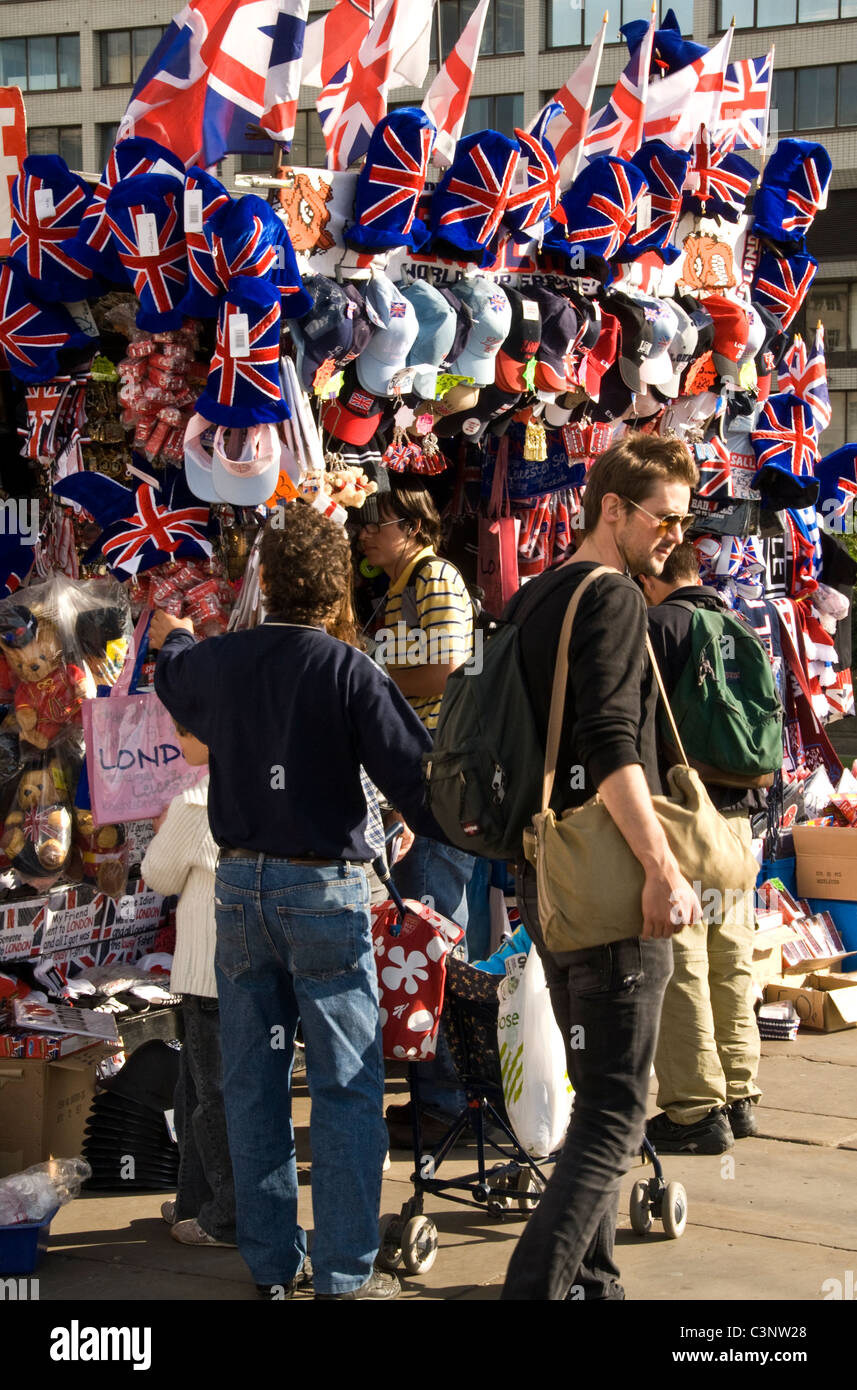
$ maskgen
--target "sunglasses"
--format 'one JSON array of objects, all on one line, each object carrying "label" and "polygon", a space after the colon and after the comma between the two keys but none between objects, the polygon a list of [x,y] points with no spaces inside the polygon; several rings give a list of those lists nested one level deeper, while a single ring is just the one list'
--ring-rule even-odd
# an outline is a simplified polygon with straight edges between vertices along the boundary
[{"label": "sunglasses", "polygon": [[689,513],[684,515],[670,514],[660,517],[655,515],[629,498],[623,497],[622,499],[638,510],[642,512],[656,523],[660,534],[665,535],[678,524],[683,534],[693,525],[696,519],[695,514]]},{"label": "sunglasses", "polygon": [[394,518],[394,519],[378,523],[365,523],[357,527],[358,534],[365,533],[368,535],[377,535],[382,527],[393,525],[400,525],[404,523],[404,518]]}]

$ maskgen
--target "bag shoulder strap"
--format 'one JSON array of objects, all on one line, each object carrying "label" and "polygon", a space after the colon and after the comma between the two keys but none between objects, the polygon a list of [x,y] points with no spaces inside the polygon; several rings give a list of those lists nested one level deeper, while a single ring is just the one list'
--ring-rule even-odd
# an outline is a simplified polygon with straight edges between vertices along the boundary
[{"label": "bag shoulder strap", "polygon": [[[560,632],[549,713],[542,795],[542,813],[548,809],[554,785],[564,709],[569,666],[568,651],[574,621],[580,600],[588,586],[603,574],[620,573],[607,566],[598,566],[579,583],[568,605]],[[687,759],[671,709],[652,645],[647,630],[645,642],[662,701],[666,711],[672,734],[683,763],[687,764]]]}]

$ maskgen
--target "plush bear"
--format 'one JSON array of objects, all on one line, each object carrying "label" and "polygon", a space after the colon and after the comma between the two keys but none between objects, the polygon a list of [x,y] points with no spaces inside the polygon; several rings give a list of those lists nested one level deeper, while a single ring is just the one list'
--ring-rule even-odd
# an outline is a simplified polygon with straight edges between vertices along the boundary
[{"label": "plush bear", "polygon": [[14,701],[17,723],[22,739],[43,750],[54,743],[68,726],[81,721],[81,707],[85,694],[85,674],[79,667],[65,663],[57,630],[48,619],[39,618],[27,628],[24,638],[19,644],[5,646],[6,661],[19,682],[14,691]]},{"label": "plush bear", "polygon": [[78,846],[82,852],[83,872],[86,878],[94,881],[100,892],[115,898],[124,892],[127,879],[128,861],[128,848],[124,826],[120,824],[111,824],[95,828],[91,811],[77,808],[75,814]]},{"label": "plush bear", "polygon": [[20,776],[13,808],[7,815],[0,846],[24,880],[36,886],[48,886],[57,879],[68,860],[71,847],[72,818],[62,766],[56,759],[46,763],[26,766]]}]

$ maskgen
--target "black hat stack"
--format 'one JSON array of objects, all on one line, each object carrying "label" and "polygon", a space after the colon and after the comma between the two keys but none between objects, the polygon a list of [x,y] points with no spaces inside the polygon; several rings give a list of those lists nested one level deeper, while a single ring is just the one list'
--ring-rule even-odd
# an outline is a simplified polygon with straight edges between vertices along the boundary
[{"label": "black hat stack", "polygon": [[179,1053],[161,1040],[151,1040],[138,1047],[115,1076],[106,1081],[94,1099],[86,1126],[83,1153],[92,1168],[92,1178],[86,1183],[87,1190],[159,1191],[175,1189],[178,1171],[178,1146],[171,1139],[164,1112],[172,1109],[179,1068]]}]

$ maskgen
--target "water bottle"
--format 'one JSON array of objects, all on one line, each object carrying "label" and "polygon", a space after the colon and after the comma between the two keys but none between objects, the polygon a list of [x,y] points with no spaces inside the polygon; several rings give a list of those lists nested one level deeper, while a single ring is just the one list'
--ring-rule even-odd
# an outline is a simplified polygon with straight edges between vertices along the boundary
[{"label": "water bottle", "polygon": [[33,1166],[22,1172],[0,1180],[0,1226],[14,1225],[26,1222],[42,1221],[58,1207],[78,1196],[83,1182],[91,1176],[91,1167],[82,1158],[69,1159],[55,1159]]}]

